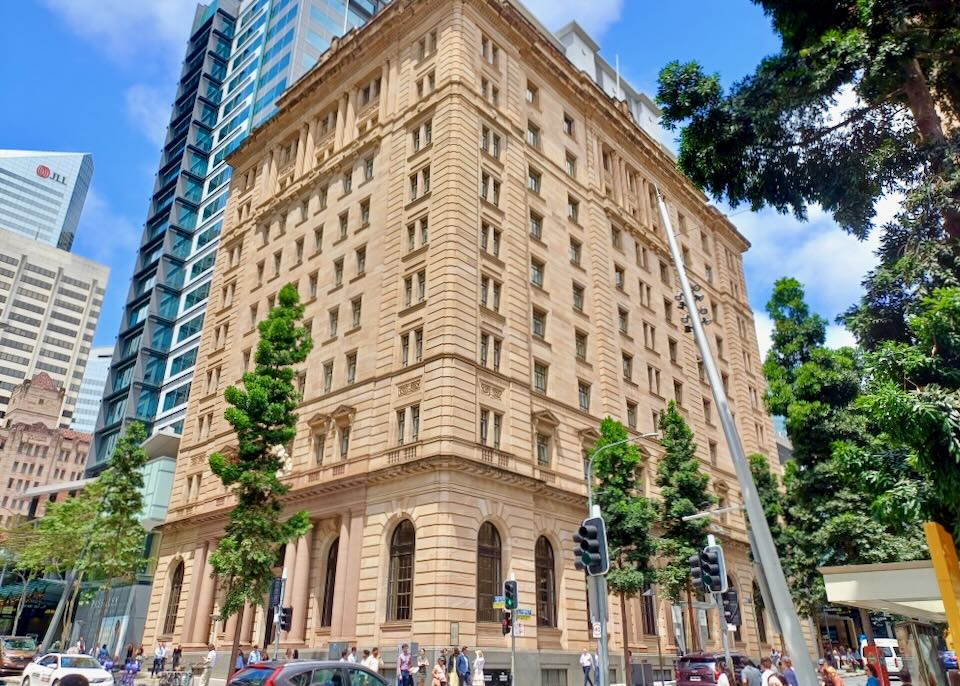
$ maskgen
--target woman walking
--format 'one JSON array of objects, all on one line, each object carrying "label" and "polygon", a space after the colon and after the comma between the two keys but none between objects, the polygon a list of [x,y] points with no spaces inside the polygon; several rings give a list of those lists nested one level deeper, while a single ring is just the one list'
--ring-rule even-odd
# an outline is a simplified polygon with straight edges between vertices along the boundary
[{"label": "woman walking", "polygon": [[456,665],[460,654],[460,650],[458,647],[454,647],[449,664],[449,669],[448,680],[449,686],[470,686],[466,684],[460,684],[460,681],[456,671]]},{"label": "woman walking", "polygon": [[475,652],[476,656],[473,665],[472,686],[485,686],[484,681],[484,671],[485,659],[482,650],[478,649]]},{"label": "woman walking", "polygon": [[447,686],[448,682],[445,661],[443,657],[439,657],[436,664],[433,669],[432,674],[432,682],[431,686]]},{"label": "woman walking", "polygon": [[429,663],[425,648],[420,648],[418,652],[416,665],[417,669],[417,686],[426,686],[426,682],[429,669]]}]

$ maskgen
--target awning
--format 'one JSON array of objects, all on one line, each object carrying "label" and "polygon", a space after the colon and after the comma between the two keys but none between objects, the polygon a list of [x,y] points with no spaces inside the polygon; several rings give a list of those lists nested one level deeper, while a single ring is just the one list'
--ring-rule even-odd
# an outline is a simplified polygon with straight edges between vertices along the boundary
[{"label": "awning", "polygon": [[825,567],[819,569],[824,579],[829,602],[905,616],[920,621],[934,623],[946,623],[946,616],[933,566],[930,560],[911,562]]}]

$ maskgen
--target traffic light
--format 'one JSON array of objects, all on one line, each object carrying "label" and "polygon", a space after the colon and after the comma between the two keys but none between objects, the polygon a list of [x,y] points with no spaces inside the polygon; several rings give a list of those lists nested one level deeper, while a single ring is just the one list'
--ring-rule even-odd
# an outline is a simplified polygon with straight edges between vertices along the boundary
[{"label": "traffic light", "polygon": [[699,552],[687,558],[690,570],[691,583],[694,589],[698,588],[703,589],[704,585],[702,576],[701,557],[701,553]]},{"label": "traffic light", "polygon": [[517,582],[514,580],[508,580],[504,582],[504,608],[509,611],[518,608],[518,599]]},{"label": "traffic light", "polygon": [[722,548],[717,545],[711,545],[704,548],[700,553],[701,583],[705,591],[713,593],[721,593],[727,590],[725,562]]},{"label": "traffic light", "polygon": [[503,611],[502,614],[501,626],[503,635],[509,635],[512,630],[512,613],[509,611]]},{"label": "traffic light", "polygon": [[741,621],[738,595],[734,587],[730,587],[721,594],[723,614],[727,625],[741,626]]},{"label": "traffic light", "polygon": [[293,607],[282,607],[280,610],[280,629],[285,632],[289,632],[292,627],[292,617]]},{"label": "traffic light", "polygon": [[592,517],[584,520],[573,538],[578,545],[575,549],[577,569],[586,570],[587,574],[594,576],[605,575],[609,569],[608,553],[604,522],[602,517]]}]

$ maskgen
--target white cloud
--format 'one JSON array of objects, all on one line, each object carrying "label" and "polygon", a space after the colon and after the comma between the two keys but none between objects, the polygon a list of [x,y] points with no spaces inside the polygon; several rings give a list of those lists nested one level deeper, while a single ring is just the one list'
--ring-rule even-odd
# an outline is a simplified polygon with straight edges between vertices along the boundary
[{"label": "white cloud", "polygon": [[115,212],[104,197],[99,194],[94,186],[88,191],[72,251],[95,261],[108,264],[112,266],[111,283],[117,283],[116,267],[119,263],[125,265],[135,256],[142,234],[141,227],[130,219]]},{"label": "white cloud", "polygon": [[524,5],[550,30],[557,30],[570,21],[577,21],[592,38],[597,39],[619,18],[623,7],[623,0],[593,0],[589,2],[582,0],[523,0]]},{"label": "white cloud", "polygon": [[856,341],[852,333],[840,325],[832,325],[827,327],[825,345],[830,348],[837,348],[849,346],[856,346]]},{"label": "white cloud", "polygon": [[772,343],[771,339],[773,330],[773,323],[770,317],[764,312],[754,312],[754,321],[761,361],[765,360]]},{"label": "white cloud", "polygon": [[172,93],[169,88],[163,89],[143,84],[136,84],[127,89],[125,96],[125,103],[128,117],[138,130],[159,147],[164,143],[171,110],[170,100]]},{"label": "white cloud", "polygon": [[51,10],[62,17],[65,22],[76,34],[90,41],[112,58],[122,62],[132,61],[131,66],[148,64],[150,58],[159,55],[167,62],[172,59],[175,63],[182,59],[185,44],[188,37],[197,4],[195,0],[42,0]]}]

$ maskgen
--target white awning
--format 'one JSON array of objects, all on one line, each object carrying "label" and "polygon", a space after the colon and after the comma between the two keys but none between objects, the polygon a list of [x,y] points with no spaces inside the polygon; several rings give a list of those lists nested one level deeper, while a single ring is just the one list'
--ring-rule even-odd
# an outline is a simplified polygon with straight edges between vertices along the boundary
[{"label": "white awning", "polygon": [[932,564],[930,560],[909,562],[828,567],[818,569],[824,577],[828,602],[902,615],[923,622],[946,623],[946,617],[943,603]]}]

